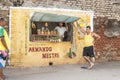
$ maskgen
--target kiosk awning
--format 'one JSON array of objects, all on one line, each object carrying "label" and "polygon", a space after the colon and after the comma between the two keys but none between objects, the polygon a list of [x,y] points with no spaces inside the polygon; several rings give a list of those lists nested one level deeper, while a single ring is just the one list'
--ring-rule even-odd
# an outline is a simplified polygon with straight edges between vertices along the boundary
[{"label": "kiosk awning", "polygon": [[49,13],[35,12],[31,18],[31,22],[32,21],[40,22],[38,21],[45,22],[64,22],[68,23],[73,22],[79,19],[78,17],[71,16],[63,15],[53,14]]}]

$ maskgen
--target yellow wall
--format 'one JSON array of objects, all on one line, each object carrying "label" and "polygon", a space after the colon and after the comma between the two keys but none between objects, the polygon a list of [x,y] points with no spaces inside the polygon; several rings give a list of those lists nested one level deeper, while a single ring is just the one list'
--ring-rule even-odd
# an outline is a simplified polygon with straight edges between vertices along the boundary
[{"label": "yellow wall", "polygon": [[[30,19],[30,14],[37,11],[40,12],[45,12],[59,14],[69,15],[68,14],[71,16],[83,17],[87,16],[88,20],[87,23],[88,24],[90,25],[90,17],[88,17],[89,16],[92,14],[87,12],[75,12],[68,11],[56,10],[52,9],[54,10],[47,9],[49,10],[44,9],[22,8],[11,8],[10,12],[11,16],[10,18],[11,20],[11,29],[10,27],[11,33],[11,58],[10,56],[11,65],[14,67],[24,67],[41,66],[48,66],[49,64],[49,62],[53,62],[53,65],[64,64],[70,64],[83,63],[84,61],[83,57],[82,57],[83,39],[80,39],[78,33],[77,29],[75,27],[74,31],[75,39],[76,48],[75,52],[77,56],[75,58],[71,59],[69,58],[67,52],[68,54],[69,50],[72,46],[71,42],[60,42],[56,43],[50,42],[31,42],[29,41],[29,37]],[[43,48],[45,47],[49,47],[53,50],[49,51],[34,51],[32,53],[30,49],[37,48]],[[47,58],[43,58],[44,53],[45,54],[50,54],[53,56]],[[54,55],[54,54],[58,54],[59,55]],[[86,13],[86,15],[84,14]],[[86,21],[86,18],[85,19]]]}]

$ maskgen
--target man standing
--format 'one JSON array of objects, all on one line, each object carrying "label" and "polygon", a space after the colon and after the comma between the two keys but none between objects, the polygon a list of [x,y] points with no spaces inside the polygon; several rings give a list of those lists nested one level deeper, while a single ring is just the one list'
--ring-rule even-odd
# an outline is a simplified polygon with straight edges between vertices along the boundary
[{"label": "man standing", "polygon": [[67,23],[65,23],[65,27],[63,27],[63,23],[61,22],[60,21],[57,27],[55,27],[55,30],[57,30],[59,34],[59,35],[62,39],[64,36],[65,31],[68,31],[68,27]]},{"label": "man standing", "polygon": [[[8,54],[9,51],[8,46],[9,48],[8,44],[9,40],[8,42],[6,41],[8,38],[7,33],[3,27],[6,25],[6,22],[4,18],[0,18],[0,50],[3,51],[7,51]],[[0,80],[2,80],[4,76],[3,73],[3,69],[5,66],[5,59],[4,61],[2,56],[0,56]],[[1,52],[1,54],[2,54],[2,53]]]},{"label": "man standing", "polygon": [[89,69],[91,69],[94,65],[95,61],[94,48],[94,44],[96,40],[100,39],[100,36],[97,34],[93,32],[91,32],[91,28],[92,27],[88,26],[86,27],[86,31],[83,29],[79,27],[80,31],[84,34],[84,45],[83,52],[83,56],[85,59],[89,64],[88,70]]}]

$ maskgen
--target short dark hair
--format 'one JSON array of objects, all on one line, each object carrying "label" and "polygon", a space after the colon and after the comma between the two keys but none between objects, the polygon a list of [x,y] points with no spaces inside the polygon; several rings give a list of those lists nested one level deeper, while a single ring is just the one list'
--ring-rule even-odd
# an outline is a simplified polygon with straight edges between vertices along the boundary
[{"label": "short dark hair", "polygon": [[89,26],[87,26],[85,27],[91,29],[91,27]]},{"label": "short dark hair", "polygon": [[5,21],[5,19],[4,18],[0,18],[0,21]]}]

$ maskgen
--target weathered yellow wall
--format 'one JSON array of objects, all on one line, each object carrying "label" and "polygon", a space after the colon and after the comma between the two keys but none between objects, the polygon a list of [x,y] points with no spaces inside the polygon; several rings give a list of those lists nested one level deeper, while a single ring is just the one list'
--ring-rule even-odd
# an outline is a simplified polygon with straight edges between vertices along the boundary
[{"label": "weathered yellow wall", "polygon": [[[84,15],[86,14],[82,13],[66,11],[54,10],[51,11],[51,10],[30,9],[16,8],[11,8],[11,41],[11,58],[10,56],[11,65],[14,67],[24,67],[41,66],[48,66],[49,64],[49,62],[53,62],[53,65],[64,64],[70,64],[83,63],[84,61],[83,57],[82,57],[83,39],[81,39],[78,37],[78,33],[77,29],[74,29],[75,35],[75,37],[76,49],[77,47],[76,52],[75,50],[77,56],[75,58],[71,59],[69,58],[67,53],[69,52],[69,48],[73,47],[72,46],[71,42],[61,42],[57,43],[47,42],[31,42],[29,41],[29,37],[30,19],[30,14],[37,11],[42,12],[48,12],[58,14],[62,14],[67,15],[80,17],[84,19],[85,16],[87,16],[88,21],[87,25],[88,24],[90,24],[90,16],[89,18],[90,14]],[[32,47],[52,47],[52,51],[45,51],[33,52],[29,52],[29,49]],[[59,57],[49,58],[42,58],[42,55],[46,53],[47,54],[54,53],[58,53],[59,55]]]}]

